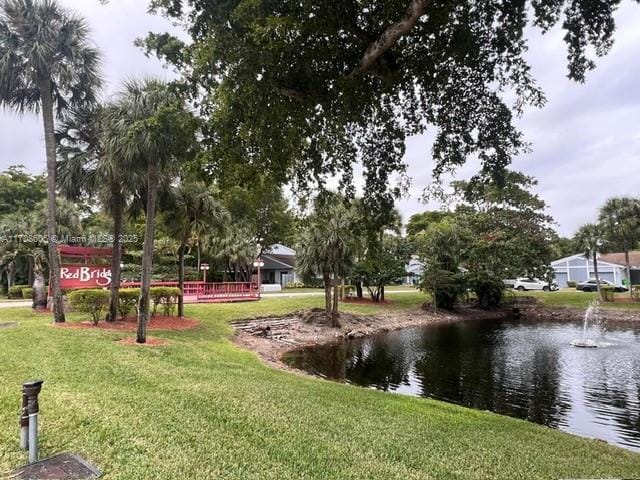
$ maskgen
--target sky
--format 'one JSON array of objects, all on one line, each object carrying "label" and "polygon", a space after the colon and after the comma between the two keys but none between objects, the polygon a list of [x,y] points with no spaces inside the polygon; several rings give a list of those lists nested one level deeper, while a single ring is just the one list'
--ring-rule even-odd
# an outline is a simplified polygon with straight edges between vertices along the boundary
[{"label": "sky", "polygon": [[[561,235],[571,236],[580,225],[596,219],[599,206],[609,197],[615,195],[639,195],[640,175],[640,43],[640,7],[634,2],[626,0],[616,14],[618,27],[613,48],[607,56],[597,60],[597,69],[589,74],[585,84],[577,84],[566,79],[566,49],[562,40],[563,32],[558,28],[543,36],[537,30],[531,30],[528,56],[534,76],[545,92],[549,103],[542,109],[528,109],[516,123],[532,146],[532,152],[515,159],[512,167],[535,177],[539,182],[536,191],[548,204],[548,212],[557,222],[556,228]],[[117,91],[121,82],[130,77],[148,75],[168,79],[173,78],[173,72],[162,67],[158,60],[146,57],[132,42],[149,31],[175,30],[164,18],[146,13],[147,0],[112,0],[105,6],[97,0],[59,0],[62,4],[79,12],[86,18],[92,31],[92,39],[102,52],[106,98]],[[43,173],[45,165],[41,120],[34,116],[20,117],[8,111],[0,111],[0,171],[13,164],[22,164],[35,173]],[[408,139],[405,159],[412,184],[408,197],[399,201],[398,206],[406,221],[411,214],[438,206],[424,204],[421,200],[423,189],[430,184],[433,165],[430,155],[433,132]],[[478,167],[471,162],[457,173],[458,178],[469,177]]]}]

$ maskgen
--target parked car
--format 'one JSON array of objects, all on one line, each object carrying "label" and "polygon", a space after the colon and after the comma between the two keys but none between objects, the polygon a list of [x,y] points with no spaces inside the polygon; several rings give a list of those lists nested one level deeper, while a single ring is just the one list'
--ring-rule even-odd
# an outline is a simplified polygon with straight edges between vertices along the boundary
[{"label": "parked car", "polygon": [[520,291],[534,290],[551,291],[555,291],[559,289],[558,285],[553,281],[550,286],[549,283],[535,278],[525,277],[521,277],[516,279],[513,288]]},{"label": "parked car", "polygon": [[[589,280],[577,283],[576,290],[586,292],[593,292],[597,291],[597,283],[596,279],[589,279]],[[622,285],[616,285],[609,281],[604,279],[600,279],[600,285],[605,286],[614,287],[616,292],[624,292],[628,291],[628,288]]]}]

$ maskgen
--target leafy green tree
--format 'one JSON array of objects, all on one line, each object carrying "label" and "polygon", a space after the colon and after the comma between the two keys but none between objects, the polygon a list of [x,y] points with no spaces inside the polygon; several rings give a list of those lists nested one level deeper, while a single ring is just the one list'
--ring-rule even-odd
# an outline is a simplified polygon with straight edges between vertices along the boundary
[{"label": "leafy green tree", "polygon": [[366,287],[373,302],[378,302],[384,299],[384,287],[402,277],[406,274],[404,267],[407,259],[407,250],[401,237],[390,235],[385,235],[381,242],[371,243],[364,255],[357,263],[351,276],[356,281],[361,282]]},{"label": "leafy green tree", "polygon": [[[341,280],[349,275],[354,265],[357,248],[357,238],[353,232],[358,218],[354,211],[339,198],[331,196],[327,199],[317,199],[314,213],[311,219],[309,226],[303,235],[302,246],[298,249],[297,266],[302,276],[313,277],[322,277],[325,291],[325,312],[333,327],[339,327],[339,314],[338,310],[339,292],[338,286]],[[333,286],[333,301],[331,294]]]},{"label": "leafy green tree", "polygon": [[97,200],[107,211],[113,220],[112,237],[113,235],[111,265],[112,279],[110,287],[110,303],[107,321],[116,321],[118,314],[118,302],[121,272],[122,250],[121,242],[124,231],[124,214],[133,194],[143,182],[140,172],[123,158],[109,153],[105,146],[113,140],[110,136],[121,134],[116,126],[108,125],[109,121],[120,120],[109,112],[109,108],[118,110],[116,106],[107,104],[88,109],[72,110],[59,125],[56,133],[59,157],[57,171],[60,192],[68,198],[77,201],[84,198]]},{"label": "leafy green tree", "polygon": [[[218,173],[235,172],[235,165],[244,164],[243,173],[250,178],[254,172],[266,172],[275,180],[291,177],[300,185],[319,182],[327,175],[342,174],[343,185],[351,183],[354,162],[362,160],[367,201],[376,211],[399,193],[392,180],[395,173],[404,171],[405,138],[433,125],[436,131],[433,153],[436,175],[463,164],[469,156],[477,155],[483,166],[483,176],[499,178],[511,159],[527,147],[512,119],[528,105],[542,106],[546,99],[534,81],[526,58],[528,29],[536,28],[545,32],[560,24],[568,50],[569,77],[581,83],[594,64],[592,55],[605,55],[612,45],[615,28],[614,13],[620,2],[551,0],[485,1],[382,0],[375,2],[320,0],[234,0],[216,3],[197,0],[152,0],[150,6],[173,19],[183,22],[191,38],[187,42],[166,33],[155,33],[138,42],[182,72],[186,86],[205,114],[211,113],[207,126],[208,164]],[[514,92],[515,102],[507,103],[503,91]]]},{"label": "leafy green tree", "polygon": [[602,227],[600,224],[588,223],[581,226],[576,233],[574,239],[576,244],[584,253],[585,258],[593,260],[594,272],[597,286],[598,298],[602,299],[602,295],[598,270],[598,263],[597,259],[599,252],[602,252],[604,241],[604,232]]},{"label": "leafy green tree", "polygon": [[604,235],[606,236],[609,243],[621,245],[625,255],[626,274],[629,282],[629,293],[632,298],[633,290],[630,283],[631,277],[629,253],[638,243],[640,239],[640,200],[636,198],[626,197],[615,197],[607,200],[600,210],[599,221],[602,226]]},{"label": "leafy green tree", "polygon": [[179,243],[178,250],[178,280],[180,291],[178,306],[178,317],[184,317],[184,298],[185,256],[194,239],[198,241],[207,232],[220,234],[228,222],[228,214],[210,188],[200,181],[189,181],[184,179],[177,185],[172,187],[164,196],[160,204],[165,225],[172,237]]},{"label": "leafy green tree", "polygon": [[440,222],[451,213],[442,211],[426,211],[415,214],[410,217],[406,225],[406,234],[409,239],[412,239],[422,232],[426,230],[431,224]]},{"label": "leafy green tree", "polygon": [[196,121],[191,113],[186,109],[184,100],[163,82],[151,79],[127,81],[119,95],[115,108],[109,109],[109,118],[107,122],[113,130],[114,134],[108,136],[105,146],[108,153],[130,164],[146,170],[146,184],[144,189],[145,205],[145,230],[142,263],[141,288],[138,311],[137,343],[146,343],[146,328],[150,312],[149,293],[153,262],[156,215],[156,203],[161,174],[167,177],[173,172],[177,172],[181,166],[181,160],[192,158],[191,152],[195,144]]},{"label": "leafy green tree", "polygon": [[65,319],[59,275],[59,264],[56,248],[56,146],[54,130],[55,115],[59,117],[71,108],[94,103],[101,80],[98,72],[100,64],[98,51],[90,44],[86,23],[82,18],[64,9],[54,0],[2,0],[0,6],[0,104],[21,113],[28,112],[41,112],[43,121],[47,166],[47,226],[50,273],[54,320],[62,323]]},{"label": "leafy green tree", "polygon": [[420,288],[430,294],[434,303],[434,308],[452,309],[460,294],[464,292],[464,282],[460,271],[460,267],[465,255],[470,238],[469,232],[463,227],[452,219],[444,217],[440,222],[430,223],[428,227],[416,235],[415,241],[420,259],[423,263],[423,272],[420,282]]},{"label": "leafy green tree", "polygon": [[35,176],[27,173],[22,165],[13,165],[0,174],[0,216],[12,213],[20,212],[24,213],[32,212],[35,205],[45,198],[47,194],[46,185],[46,179],[39,175]]}]

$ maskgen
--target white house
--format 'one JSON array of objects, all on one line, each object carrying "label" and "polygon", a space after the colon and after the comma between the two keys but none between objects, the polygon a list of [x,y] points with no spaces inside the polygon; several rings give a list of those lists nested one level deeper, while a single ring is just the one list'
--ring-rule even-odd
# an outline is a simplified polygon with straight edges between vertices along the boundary
[{"label": "white house", "polygon": [[301,281],[295,270],[296,264],[296,251],[290,248],[280,244],[274,244],[265,249],[261,257],[265,265],[261,269],[261,282],[265,285],[280,285],[285,288],[288,282],[294,282]]},{"label": "white house", "polygon": [[[560,288],[567,287],[567,281],[578,282],[585,281],[591,278],[595,278],[593,259],[588,259],[582,254],[576,254],[551,262],[551,266],[555,273],[555,280]],[[622,284],[624,279],[626,282],[626,273],[625,266],[618,263],[611,262],[605,255],[598,255],[597,265],[599,278],[610,281],[617,285]]]}]

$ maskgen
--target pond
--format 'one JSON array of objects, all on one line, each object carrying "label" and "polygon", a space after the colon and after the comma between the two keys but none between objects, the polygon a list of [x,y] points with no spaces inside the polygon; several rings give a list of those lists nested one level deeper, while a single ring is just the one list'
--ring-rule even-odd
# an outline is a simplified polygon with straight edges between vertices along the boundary
[{"label": "pond", "polygon": [[582,337],[582,325],[556,322],[511,321],[475,321],[410,328],[330,345],[306,348],[286,354],[285,361],[295,367],[326,378],[381,390],[432,398],[524,419],[579,435],[600,439],[633,450],[640,451],[640,325],[627,327],[590,328],[587,334],[598,343],[599,348],[577,348],[570,345],[571,341]]}]

